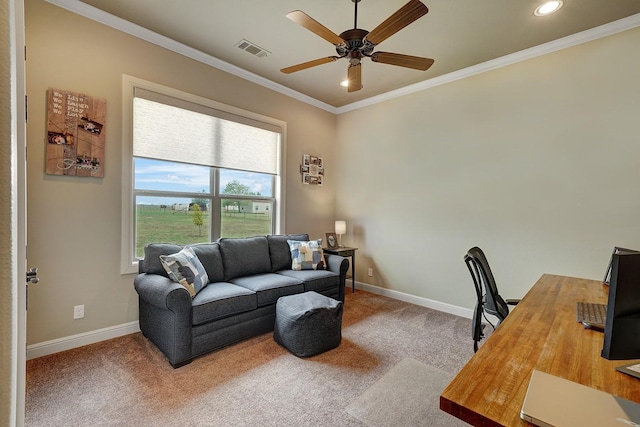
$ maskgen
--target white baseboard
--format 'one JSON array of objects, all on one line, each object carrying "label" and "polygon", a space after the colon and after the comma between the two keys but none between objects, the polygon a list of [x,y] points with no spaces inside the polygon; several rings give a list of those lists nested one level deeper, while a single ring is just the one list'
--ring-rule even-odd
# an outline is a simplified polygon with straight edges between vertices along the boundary
[{"label": "white baseboard", "polygon": [[[27,346],[27,360],[28,360],[87,345],[133,333],[140,332],[138,320],[129,323],[97,330]],[[468,318],[472,318],[473,310],[433,300],[375,286],[360,282],[356,282],[356,288],[369,292],[402,301],[463,317]],[[349,292],[348,288],[345,292]]]},{"label": "white baseboard", "polygon": [[138,321],[134,321],[129,323],[97,330],[62,338],[31,345],[27,346],[27,360],[28,360],[71,349],[130,334],[135,333],[140,331]]},{"label": "white baseboard", "polygon": [[[416,296],[393,290],[387,289],[372,285],[360,282],[356,282],[356,288],[362,290],[394,299],[433,309],[444,312],[471,319],[473,315],[473,310],[421,297]],[[349,292],[348,288],[345,292]]]}]

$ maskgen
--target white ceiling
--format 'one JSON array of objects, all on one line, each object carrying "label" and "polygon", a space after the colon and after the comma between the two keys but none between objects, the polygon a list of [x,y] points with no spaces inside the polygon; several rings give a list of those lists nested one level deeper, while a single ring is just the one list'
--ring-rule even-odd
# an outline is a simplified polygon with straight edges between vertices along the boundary
[{"label": "white ceiling", "polygon": [[[323,39],[286,18],[287,12],[300,9],[337,34],[354,26],[354,5],[353,0],[181,0],[47,0],[53,3],[103,22],[119,22],[118,26],[128,26],[134,35],[143,28],[201,52],[275,84],[291,89],[333,107],[340,107],[550,42],[588,30],[607,24],[626,18],[627,26],[640,26],[640,0],[564,0],[564,7],[555,14],[545,17],[535,17],[533,11],[544,0],[422,0],[429,9],[429,13],[381,43],[375,50],[433,58],[436,62],[428,71],[420,71],[363,60],[362,91],[349,93],[337,84],[345,78],[348,62],[344,59],[287,75],[280,72],[281,68],[323,57],[335,55],[335,47]],[[390,15],[405,4],[407,0],[362,0],[358,5],[358,27],[370,31]],[[265,58],[258,58],[236,47],[243,38],[270,52]]]}]

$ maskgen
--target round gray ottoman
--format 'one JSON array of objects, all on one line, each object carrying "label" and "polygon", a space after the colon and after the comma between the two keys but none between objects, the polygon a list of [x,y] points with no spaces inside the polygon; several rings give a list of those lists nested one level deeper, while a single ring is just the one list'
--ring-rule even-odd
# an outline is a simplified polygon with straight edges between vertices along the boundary
[{"label": "round gray ottoman", "polygon": [[281,297],[276,304],[276,317],[274,329],[274,340],[295,355],[301,357],[309,357],[337,347],[341,341],[341,328],[343,309],[342,302],[311,291],[305,293]]}]

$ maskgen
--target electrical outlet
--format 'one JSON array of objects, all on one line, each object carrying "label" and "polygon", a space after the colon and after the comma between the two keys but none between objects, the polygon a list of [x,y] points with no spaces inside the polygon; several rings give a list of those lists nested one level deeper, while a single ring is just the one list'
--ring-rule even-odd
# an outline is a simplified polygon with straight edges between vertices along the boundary
[{"label": "electrical outlet", "polygon": [[78,306],[74,306],[74,312],[73,316],[74,320],[84,318],[84,305],[76,305]]},{"label": "electrical outlet", "polygon": [[368,268],[368,275],[369,277],[373,277],[373,268]]}]

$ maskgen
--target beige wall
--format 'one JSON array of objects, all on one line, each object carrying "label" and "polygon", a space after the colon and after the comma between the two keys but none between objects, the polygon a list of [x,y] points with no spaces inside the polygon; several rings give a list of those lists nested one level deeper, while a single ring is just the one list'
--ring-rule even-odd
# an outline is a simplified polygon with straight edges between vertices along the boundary
[{"label": "beige wall", "polygon": [[[613,245],[640,249],[640,55],[635,54],[640,46],[640,28],[626,32],[338,116],[340,152],[340,177],[336,215],[347,220],[349,228],[345,241],[360,247],[357,279],[405,293],[470,308],[475,298],[470,278],[462,257],[474,244],[484,248],[502,292],[507,297],[521,297],[544,272],[597,279],[602,279]],[[367,267],[374,267],[374,278],[365,277]]]},{"label": "beige wall", "polygon": [[[34,344],[137,320],[137,298],[132,287],[133,275],[119,275],[121,180],[121,77],[124,73],[282,120],[288,123],[286,232],[309,232],[318,238],[332,229],[334,218],[347,219],[348,231],[343,243],[359,246],[357,280],[408,294],[469,308],[474,304],[471,282],[462,258],[468,248],[478,244],[486,251],[504,295],[518,298],[545,272],[600,279],[614,245],[640,248],[640,200],[637,196],[640,157],[639,128],[640,59],[632,53],[640,42],[640,28],[338,116],[310,106],[65,11],[40,0],[26,0],[28,60],[27,69],[29,104],[28,144],[29,263],[40,267],[42,281],[30,289],[28,343]],[[45,94],[48,87],[80,92],[108,99],[105,179],[51,177],[44,174]],[[303,153],[323,155],[326,169],[325,187],[302,186],[297,168]],[[85,319],[72,321],[72,307],[85,303]],[[374,278],[366,277],[367,267],[374,268]]]},{"label": "beige wall", "polygon": [[[335,116],[329,113],[181,56],[38,0],[26,0],[27,90],[29,99],[28,146],[28,264],[40,266],[41,282],[29,289],[28,345],[137,321],[137,297],[133,289],[133,275],[120,275],[121,137],[122,73],[127,74],[287,122],[286,211],[286,232],[308,232],[314,237],[321,237],[333,225],[335,200]],[[107,99],[105,177],[101,179],[52,176],[44,174],[46,110],[46,92],[48,88],[67,90]],[[299,166],[303,153],[323,156],[326,167],[325,186],[312,188],[301,184]],[[85,319],[73,320],[73,305],[85,304]]]}]

